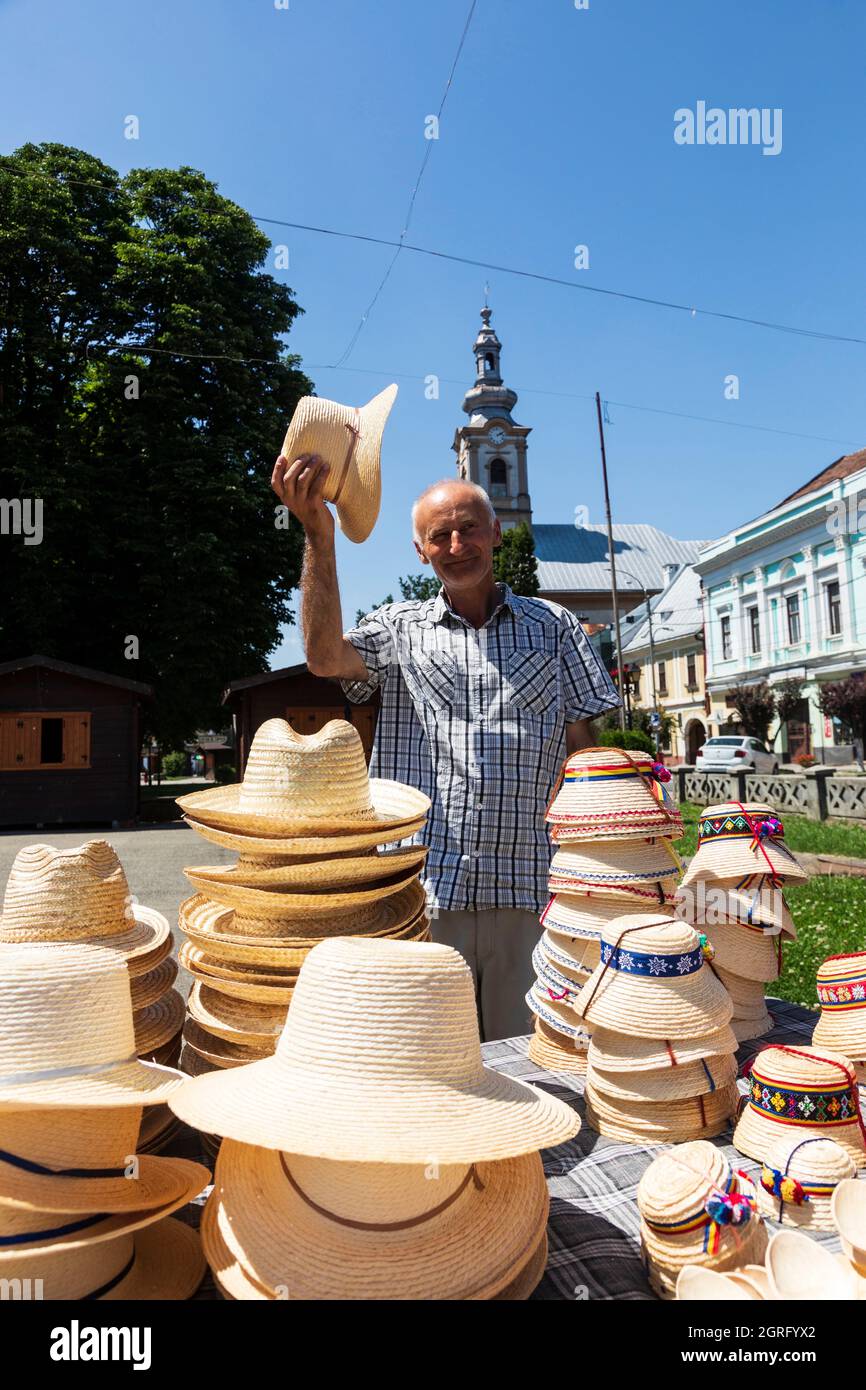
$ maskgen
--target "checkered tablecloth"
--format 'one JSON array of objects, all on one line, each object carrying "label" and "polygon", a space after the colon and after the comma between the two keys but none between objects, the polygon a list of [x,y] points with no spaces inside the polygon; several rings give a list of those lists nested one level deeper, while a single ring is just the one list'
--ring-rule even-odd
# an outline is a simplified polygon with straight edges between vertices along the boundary
[{"label": "checkered tablecloth", "polygon": [[[576,1138],[542,1154],[550,1191],[549,1258],[544,1278],[531,1298],[538,1300],[637,1300],[654,1298],[641,1264],[636,1196],[639,1180],[653,1158],[667,1146],[651,1144],[637,1145],[601,1137],[586,1124],[583,1097],[584,1077],[541,1069],[528,1058],[528,1036],[483,1044],[484,1061],[489,1067],[531,1083],[561,1098],[579,1111],[584,1124]],[[769,1043],[809,1044],[817,1015],[783,1000],[767,999],[776,1026],[770,1033],[742,1045],[737,1054],[741,1066]],[[740,1155],[731,1144],[732,1126],[714,1142],[725,1151],[733,1166],[756,1177],[761,1165]],[[840,1249],[838,1237],[830,1232],[814,1236],[834,1250]],[[771,1220],[770,1229],[781,1229]]]}]

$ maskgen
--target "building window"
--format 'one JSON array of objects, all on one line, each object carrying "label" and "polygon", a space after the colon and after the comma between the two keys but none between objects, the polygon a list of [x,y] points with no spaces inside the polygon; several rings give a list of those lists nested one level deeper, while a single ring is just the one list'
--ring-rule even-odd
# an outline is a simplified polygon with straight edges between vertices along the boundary
[{"label": "building window", "polygon": [[490,463],[489,469],[490,479],[490,495],[503,497],[507,495],[507,464],[502,458],[494,458]]},{"label": "building window", "polygon": [[696,662],[696,653],[689,653],[686,660],[687,664],[687,689],[693,690],[697,688]]},{"label": "building window", "polygon": [[666,675],[666,662],[661,661],[657,663],[657,675],[658,693],[664,697],[668,694]]},{"label": "building window", "polygon": [[833,636],[841,634],[841,618],[840,585],[838,580],[827,583],[825,587],[829,634]]},{"label": "building window", "polygon": [[786,596],[786,609],[788,640],[789,645],[796,645],[800,643],[801,639],[800,596],[798,593]]},{"label": "building window", "polygon": [[20,771],[46,769],[70,770],[90,767],[90,740],[91,716],[89,712],[0,712],[0,771]]},{"label": "building window", "polygon": [[731,626],[731,620],[730,615],[725,614],[720,617],[721,653],[723,661],[732,658]]},{"label": "building window", "polygon": [[761,647],[759,610],[757,606],[753,606],[748,609],[748,614],[750,641],[750,649],[752,654],[760,653]]}]

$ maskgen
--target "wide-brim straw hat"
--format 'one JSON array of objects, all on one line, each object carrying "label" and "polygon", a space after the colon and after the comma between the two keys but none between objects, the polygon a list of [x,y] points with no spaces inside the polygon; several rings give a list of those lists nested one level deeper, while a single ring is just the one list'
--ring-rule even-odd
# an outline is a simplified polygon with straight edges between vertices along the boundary
[{"label": "wide-brim straw hat", "polygon": [[333,832],[328,834],[288,837],[284,835],[263,836],[220,829],[186,814],[184,818],[188,826],[207,840],[224,848],[237,851],[247,859],[301,857],[312,859],[358,852],[399,841],[407,841],[424,827],[426,816],[421,814],[413,821],[401,823],[396,838],[390,830],[377,827],[371,830]]},{"label": "wide-brim straw hat", "polygon": [[577,937],[565,937],[545,930],[540,941],[540,948],[546,958],[553,966],[557,967],[567,976],[583,983],[600,961],[600,945],[598,939]]},{"label": "wide-brim straw hat", "polygon": [[81,969],[82,948],[51,947],[4,951],[0,973],[0,1110],[26,1106],[51,1107],[131,1106],[163,1103],[181,1082],[178,1072],[145,1064],[138,1060],[128,974],[121,958],[96,946],[87,948],[87,971]]},{"label": "wide-brim straw hat", "polygon": [[168,922],[163,915],[132,900],[124,871],[113,847],[105,840],[93,840],[75,848],[59,849],[44,844],[28,845],[17,854],[8,878],[0,924],[0,943],[93,943],[111,950],[130,962],[156,951],[171,939]]},{"label": "wide-brim straw hat", "polygon": [[586,1051],[577,1047],[574,1040],[565,1036],[546,1025],[541,1018],[536,1017],[528,1048],[528,1058],[543,1069],[584,1075],[587,1070],[587,1056]]},{"label": "wide-brim straw hat", "polygon": [[330,893],[340,889],[353,889],[357,886],[377,884],[405,871],[420,872],[428,853],[426,846],[409,846],[381,852],[372,851],[358,856],[337,856],[319,860],[265,865],[243,860],[232,866],[197,866],[184,871],[190,876],[195,875],[196,882],[214,886],[244,887],[279,891],[304,890],[326,890]]},{"label": "wide-brim straw hat", "polygon": [[173,985],[178,973],[178,964],[172,957],[168,957],[152,970],[130,980],[132,1006],[134,1011],[147,1007],[163,996]]},{"label": "wide-brim straw hat", "polygon": [[430,799],[423,793],[402,783],[369,777],[359,730],[345,720],[330,720],[320,731],[307,735],[297,733],[286,720],[275,718],[263,722],[253,738],[242,782],[214,788],[177,798],[179,809],[201,821],[221,829],[264,836],[320,835],[342,831],[394,830],[393,839],[402,838],[398,827],[418,820],[430,810]]},{"label": "wide-brim straw hat", "polygon": [[683,876],[683,887],[700,879],[740,881],[744,876],[772,875],[781,881],[803,880],[808,876],[793,853],[784,843],[782,826],[771,807],[762,803],[743,803],[728,802],[704,808],[698,821],[698,846]]},{"label": "wide-brim straw hat", "polygon": [[857,1168],[851,1156],[833,1140],[814,1136],[792,1138],[786,1135],[767,1147],[756,1184],[758,1207],[764,1216],[788,1225],[808,1230],[833,1230],[832,1198],[840,1182],[856,1178]]},{"label": "wide-brim straw hat", "polygon": [[667,1066],[685,1066],[700,1060],[734,1054],[737,1049],[737,1039],[728,1023],[711,1032],[687,1039],[667,1040],[638,1037],[601,1027],[593,1028],[590,1046],[590,1061],[605,1072],[631,1072],[640,1070],[655,1071]]},{"label": "wide-brim straw hat", "polygon": [[835,1048],[853,1060],[866,1059],[866,951],[832,956],[823,962],[817,972],[817,991],[821,1012],[813,1033],[813,1042],[817,1045]]},{"label": "wide-brim straw hat", "polygon": [[648,841],[640,840],[617,843],[595,840],[557,849],[550,866],[548,885],[551,893],[569,892],[574,893],[595,889],[610,893],[637,888],[653,892],[655,884],[667,885],[672,889],[681,872],[680,860],[667,840]]},{"label": "wide-brim straw hat", "polygon": [[277,1006],[244,1000],[217,991],[197,980],[191,988],[187,1006],[190,1016],[206,1031],[229,1042],[264,1049],[269,1042],[276,1042],[286,1021],[286,1005]]},{"label": "wide-brim straw hat", "polygon": [[604,927],[600,963],[578,997],[575,1009],[591,1028],[602,1027],[639,1037],[669,1040],[700,1036],[720,1028],[730,1020],[733,1006],[726,990],[706,963],[698,933],[686,924],[669,917],[649,914],[615,919]]},{"label": "wide-brim straw hat", "polygon": [[695,1140],[658,1155],[644,1172],[637,1189],[637,1203],[641,1221],[641,1242],[651,1277],[667,1295],[672,1291],[679,1271],[688,1265],[699,1264],[719,1272],[762,1260],[767,1240],[766,1229],[756,1209],[753,1184],[734,1172],[722,1150],[705,1140]]},{"label": "wide-brim straw hat", "polygon": [[866,1152],[856,1079],[849,1059],[829,1049],[806,1046],[771,1045],[760,1051],[752,1062],[745,1102],[734,1132],[733,1143],[741,1153],[761,1161],[767,1151],[787,1136],[792,1144],[798,1138],[817,1136],[832,1139],[852,1157],[858,1168],[866,1167]]},{"label": "wide-brim straw hat", "polygon": [[[233,1043],[209,1033],[192,1016],[188,1016],[184,1025],[184,1048],[192,1051],[215,1066],[220,1067],[249,1064],[272,1054],[276,1044],[275,1040],[266,1042],[260,1047]],[[187,1067],[181,1066],[182,1070],[187,1071]]]},{"label": "wide-brim straw hat", "polygon": [[282,923],[305,914],[311,918],[329,915],[336,908],[355,909],[368,903],[373,903],[390,894],[398,893],[417,877],[417,868],[403,868],[371,885],[367,884],[340,889],[324,887],[316,891],[286,891],[245,887],[228,881],[214,882],[200,876],[196,869],[184,869],[185,874],[196,891],[225,906],[259,919]]},{"label": "wide-brim straw hat", "polygon": [[30,1210],[62,1212],[114,1212],[162,1207],[188,1191],[197,1178],[202,1189],[210,1180],[207,1170],[185,1160],[136,1156],[142,1108],[132,1107],[104,1108],[0,1111],[0,1200],[3,1204]]},{"label": "wide-brim straw hat", "polygon": [[735,1084],[737,1076],[737,1062],[732,1054],[704,1058],[690,1063],[653,1070],[639,1070],[631,1074],[618,1071],[603,1071],[591,1060],[592,1087],[601,1095],[614,1100],[653,1102],[682,1099],[710,1093]]},{"label": "wide-brim straw hat", "polygon": [[167,1106],[149,1107],[144,1113],[138,1140],[137,1149],[139,1154],[161,1154],[182,1128],[180,1123]]},{"label": "wide-brim straw hat", "polygon": [[[630,911],[638,913],[648,911],[645,900],[631,902],[624,899],[623,895],[608,897],[596,893],[578,894],[559,892],[551,897],[541,915],[541,923],[550,934],[573,941],[580,939],[600,939],[601,929],[605,923]],[[658,895],[650,893],[650,901],[659,902]],[[673,892],[667,892],[668,901],[673,902]]]},{"label": "wide-brim straw hat", "polygon": [[853,1300],[858,1296],[856,1271],[822,1245],[799,1232],[791,1230],[783,1230],[776,1233],[770,1241],[766,1254],[766,1266],[769,1277],[772,1299],[776,1301],[799,1301],[803,1302]]},{"label": "wide-brim straw hat", "polygon": [[217,1225],[227,1246],[255,1281],[271,1291],[287,1291],[290,1297],[309,1300],[360,1299],[488,1299],[510,1284],[538,1245],[546,1225],[549,1201],[540,1154],[532,1153],[496,1162],[446,1165],[431,1157],[427,1165],[367,1164],[304,1158],[225,1140],[219,1152],[212,1201],[218,1206]]},{"label": "wide-brim straw hat", "polygon": [[638,838],[654,834],[676,839],[683,834],[682,815],[664,785],[671,774],[648,755],[614,748],[594,747],[573,753],[565,760],[558,784],[547,811],[546,820],[554,829],[554,838],[561,842],[567,839],[605,839],[611,834],[620,836],[630,834]]},{"label": "wide-brim straw hat", "polygon": [[679,1136],[699,1135],[716,1126],[721,1131],[736,1111],[739,1095],[735,1081],[714,1091],[673,1099],[652,1100],[648,1099],[634,1100],[611,1096],[600,1091],[595,1082],[594,1068],[589,1064],[585,1097],[597,1116],[650,1139],[657,1137],[659,1142]]},{"label": "wide-brim straw hat", "polygon": [[39,1281],[40,1297],[46,1301],[175,1301],[190,1299],[204,1278],[206,1264],[198,1233],[183,1221],[169,1217],[136,1233],[71,1249],[63,1246],[37,1255],[30,1252],[4,1259],[4,1279]]},{"label": "wide-brim straw hat", "polygon": [[676,892],[676,915],[710,934],[719,923],[744,925],[753,928],[762,928],[768,936],[780,932],[785,939],[796,940],[796,928],[782,890],[768,885],[766,876],[762,875],[730,882],[699,879],[691,885],[678,885]]},{"label": "wide-brim straw hat", "polygon": [[513,1157],[565,1141],[579,1129],[577,1114],[561,1102],[482,1065],[473,982],[470,970],[458,952],[442,944],[339,938],[318,944],[303,965],[283,1032],[274,1057],[245,1068],[190,1080],[179,1094],[174,1112],[194,1126],[246,1143],[288,1152],[358,1162],[409,1163],[429,1161],[431,1153],[443,1164]]},{"label": "wide-brim straw hat", "polygon": [[381,444],[386,423],[398,392],[397,384],[391,384],[361,407],[351,407],[316,396],[301,397],[296,407],[283,442],[281,454],[290,464],[301,455],[318,455],[329,467],[324,481],[323,499],[334,503],[341,529],[349,540],[359,543],[367,539],[378,517],[381,493]]},{"label": "wide-brim straw hat", "polygon": [[722,977],[723,972],[761,984],[776,980],[781,972],[782,937],[780,933],[768,934],[759,927],[753,927],[740,923],[701,927],[708,937],[713,950],[713,965]]},{"label": "wide-brim straw hat", "polygon": [[584,1049],[588,1046],[589,1034],[583,1022],[576,1016],[571,999],[559,1000],[541,981],[536,980],[525,997],[525,1002],[532,1014],[553,1030],[561,1034],[579,1047]]},{"label": "wide-brim straw hat", "polygon": [[133,1012],[136,1050],[139,1057],[147,1058],[174,1039],[181,1028],[185,1011],[184,999],[177,990],[171,989],[150,1004]]}]

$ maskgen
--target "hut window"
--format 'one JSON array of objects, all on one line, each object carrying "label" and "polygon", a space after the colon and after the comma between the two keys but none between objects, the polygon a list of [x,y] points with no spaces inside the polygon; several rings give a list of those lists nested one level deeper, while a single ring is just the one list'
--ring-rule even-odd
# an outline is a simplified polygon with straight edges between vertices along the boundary
[{"label": "hut window", "polygon": [[22,771],[44,769],[70,770],[90,767],[90,738],[91,716],[89,711],[66,712],[6,711],[0,713],[0,771]]},{"label": "hut window", "polygon": [[63,718],[41,718],[40,759],[41,764],[63,762]]}]

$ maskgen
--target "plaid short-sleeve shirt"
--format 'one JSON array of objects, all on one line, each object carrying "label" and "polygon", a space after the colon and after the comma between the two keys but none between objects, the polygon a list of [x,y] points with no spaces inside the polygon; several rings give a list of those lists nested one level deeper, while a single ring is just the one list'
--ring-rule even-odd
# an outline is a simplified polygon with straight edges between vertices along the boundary
[{"label": "plaid short-sleeve shirt", "polygon": [[550,846],[543,815],[566,751],[566,723],[598,714],[619,704],[618,694],[576,617],[559,605],[536,598],[518,597],[502,584],[499,606],[480,630],[453,613],[442,592],[434,599],[390,604],[376,610],[345,635],[362,656],[370,676],[366,682],[341,682],[348,699],[359,702],[380,688],[381,704],[370,775],[399,780],[429,794],[433,807],[426,827],[416,838],[430,847],[425,872],[427,892],[438,909],[524,908],[540,912],[546,902]]}]

